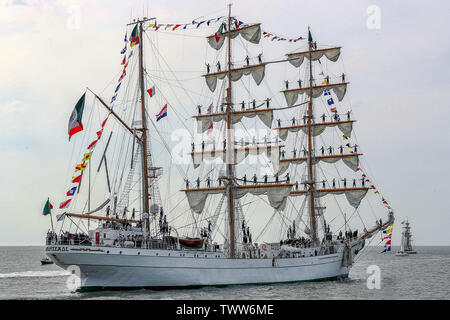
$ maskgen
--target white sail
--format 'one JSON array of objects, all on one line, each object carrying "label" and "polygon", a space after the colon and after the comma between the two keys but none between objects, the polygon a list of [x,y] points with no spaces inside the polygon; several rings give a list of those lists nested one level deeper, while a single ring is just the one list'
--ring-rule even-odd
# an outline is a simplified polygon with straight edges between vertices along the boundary
[{"label": "white sail", "polygon": [[[368,191],[368,188],[356,188],[354,189],[329,189],[317,190],[317,197],[322,197],[327,195],[330,194],[336,195],[345,194],[347,200],[352,207],[357,208],[359,207],[361,201],[366,195]],[[306,195],[306,191],[302,192],[293,192],[292,191],[291,196],[302,196]]]},{"label": "white sail", "polygon": [[[239,29],[233,30],[230,32],[232,40],[240,34],[242,38],[254,44],[258,44],[261,38],[261,29],[260,24],[254,24],[256,25],[242,27]],[[228,36],[228,32],[224,32],[217,35],[212,35],[207,38],[209,44],[212,48],[216,50],[220,50],[224,42],[224,39]]]},{"label": "white sail", "polygon": [[[314,61],[319,60],[324,54],[329,60],[334,62],[337,61],[340,55],[340,47],[336,48],[334,48],[318,50],[314,51],[311,52],[311,60]],[[300,67],[303,62],[305,58],[309,59],[309,52],[300,52],[298,53],[292,53],[287,55],[290,63],[294,66],[296,67]]]},{"label": "white sail", "polygon": [[[263,146],[259,147],[254,147],[234,148],[234,159],[233,163],[236,165],[240,163],[244,160],[250,155],[260,155],[265,154],[270,160],[278,171],[279,155],[279,150],[280,146]],[[192,158],[193,162],[194,168],[198,168],[203,162],[208,161],[212,161],[216,159],[221,159],[223,163],[226,163],[227,151],[222,149],[220,150],[212,150],[199,152],[195,152],[191,153]]]},{"label": "white sail", "polygon": [[[345,164],[351,169],[356,172],[358,168],[359,164],[359,154],[351,155],[341,156],[338,155],[334,156],[313,157],[313,163],[316,164],[322,161],[328,163],[335,163],[340,160]],[[290,164],[302,164],[308,160],[305,158],[298,158],[296,159],[288,159],[284,161],[282,159],[280,162],[278,174],[282,174],[289,168]]]},{"label": "white sail", "polygon": [[[257,109],[253,110],[237,111],[231,114],[231,119],[232,125],[242,121],[243,118],[253,118],[257,116],[267,127],[271,128],[273,120],[273,109],[263,110],[265,109]],[[226,121],[227,116],[225,112],[224,113],[220,113],[208,115],[197,116],[197,127],[198,133],[202,133],[207,131],[211,126],[211,124],[222,121]]]},{"label": "white sail", "polygon": [[[337,126],[343,134],[351,138],[351,134],[353,127],[353,121],[337,121],[335,122],[321,123],[311,124],[311,136],[315,136],[319,135],[325,131],[326,127],[333,127]],[[288,132],[297,132],[302,130],[304,134],[308,134],[308,125],[302,125],[300,126],[296,126],[281,128],[277,128],[279,133],[279,137],[283,140],[287,140]]]},{"label": "white sail", "polygon": [[[313,87],[312,92],[312,97],[317,98],[321,96],[326,89],[331,89],[336,95],[339,101],[342,101],[346,93],[347,83],[341,83],[339,84],[335,84],[319,86]],[[293,106],[297,102],[299,94],[303,94],[306,93],[309,97],[310,93],[310,87],[302,88],[281,91],[284,93],[286,101],[288,106]]]},{"label": "white sail", "polygon": [[[253,66],[232,69],[231,73],[231,77],[232,81],[236,82],[236,81],[240,80],[243,75],[249,75],[251,74],[256,84],[259,85],[264,78],[265,74],[265,64],[261,64]],[[210,91],[214,92],[217,86],[217,81],[224,79],[228,72],[226,70],[221,72],[213,73],[204,75],[207,85]]]}]

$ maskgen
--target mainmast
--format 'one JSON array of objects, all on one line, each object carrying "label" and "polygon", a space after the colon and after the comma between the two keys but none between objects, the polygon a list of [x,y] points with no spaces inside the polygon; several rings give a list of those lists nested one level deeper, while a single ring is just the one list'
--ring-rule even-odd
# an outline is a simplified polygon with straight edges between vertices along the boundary
[{"label": "mainmast", "polygon": [[[138,20],[128,25],[137,25],[139,34],[139,79],[141,102],[141,110],[142,128],[137,129],[141,131],[141,135],[140,140],[142,148],[142,172],[143,202],[142,200],[143,208],[143,213],[149,213],[149,195],[148,154],[147,147],[148,149],[147,138],[148,130],[146,124],[146,117],[145,94],[144,69],[143,58],[143,23],[150,20],[154,20],[156,18],[143,18],[142,20]],[[149,228],[149,223],[147,223],[147,232]]]},{"label": "mainmast", "polygon": [[227,156],[228,162],[227,167],[228,189],[228,198],[229,202],[228,206],[229,210],[229,235],[230,255],[231,259],[235,257],[235,237],[234,230],[235,232],[234,219],[235,221],[234,212],[233,184],[234,182],[234,171],[233,164],[234,162],[232,157],[233,153],[232,150],[233,144],[231,140],[232,139],[231,128],[232,130],[231,115],[232,93],[232,86],[231,71],[232,67],[231,58],[231,4],[229,4],[228,29],[228,53],[227,57],[228,73],[228,83],[226,103],[227,105],[227,113],[226,117],[227,127]]},{"label": "mainmast", "polygon": [[311,34],[308,27],[309,39],[309,76],[310,90],[309,95],[310,99],[308,105],[308,113],[307,117],[308,135],[308,178],[310,201],[310,205],[311,233],[311,237],[313,241],[317,241],[317,226],[315,216],[315,200],[314,196],[315,180],[313,167],[312,150],[312,140],[311,127],[313,115],[313,96],[312,92],[313,88],[312,63],[311,52],[313,48],[313,44]]}]

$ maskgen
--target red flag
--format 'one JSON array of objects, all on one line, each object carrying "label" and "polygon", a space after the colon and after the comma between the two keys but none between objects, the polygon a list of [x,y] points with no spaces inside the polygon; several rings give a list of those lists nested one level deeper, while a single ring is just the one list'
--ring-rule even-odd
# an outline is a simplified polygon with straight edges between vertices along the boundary
[{"label": "red flag", "polygon": [[103,122],[101,125],[102,129],[104,127],[108,119],[109,115],[108,116]]},{"label": "red flag", "polygon": [[94,147],[98,141],[98,139],[94,140],[88,147],[88,149],[90,149]]},{"label": "red flag", "polygon": [[149,93],[150,97],[153,97],[155,94],[155,86],[154,86],[146,91]]},{"label": "red flag", "polygon": [[124,65],[126,61],[126,57],[125,55],[121,64],[122,65]]},{"label": "red flag", "polygon": [[73,177],[72,183],[79,183],[81,181],[82,175],[81,173],[79,176],[75,177]]},{"label": "red flag", "polygon": [[171,30],[173,31],[179,27],[182,26],[178,24]]},{"label": "red flag", "polygon": [[64,202],[60,203],[60,204],[59,208],[62,209],[68,207],[68,206],[72,199],[69,199]]}]

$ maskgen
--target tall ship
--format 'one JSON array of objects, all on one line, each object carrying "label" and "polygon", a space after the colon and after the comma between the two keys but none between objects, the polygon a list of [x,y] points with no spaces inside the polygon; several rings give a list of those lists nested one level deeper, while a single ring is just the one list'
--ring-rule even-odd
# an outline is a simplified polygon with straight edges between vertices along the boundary
[{"label": "tall ship", "polygon": [[[118,288],[162,288],[281,283],[346,278],[360,252],[375,235],[394,222],[394,214],[361,163],[362,155],[354,137],[353,126],[355,122],[346,99],[347,76],[336,67],[342,47],[319,46],[308,26],[307,36],[291,39],[263,30],[261,23],[247,23],[232,15],[230,6],[224,16],[199,19],[183,24],[160,24],[156,18],[142,18],[127,24],[121,58],[121,69],[114,81],[112,98],[88,88],[76,105],[69,122],[69,133],[75,171],[68,180],[66,199],[59,205],[56,224],[46,236],[46,255],[63,270],[76,266],[80,276],[79,290]],[[190,31],[205,45],[194,57],[186,57],[180,64],[203,71],[197,73],[192,85],[186,80],[179,79],[187,73],[174,71],[160,52],[168,43],[163,36],[186,34]],[[281,46],[289,46],[288,51],[280,54]],[[204,58],[202,65],[191,65]]]},{"label": "tall ship", "polygon": [[403,226],[402,237],[400,246],[400,250],[398,251],[396,255],[402,256],[410,254],[416,254],[417,252],[418,251],[413,250],[412,243],[412,235],[410,229],[410,224],[408,220],[402,222]]}]

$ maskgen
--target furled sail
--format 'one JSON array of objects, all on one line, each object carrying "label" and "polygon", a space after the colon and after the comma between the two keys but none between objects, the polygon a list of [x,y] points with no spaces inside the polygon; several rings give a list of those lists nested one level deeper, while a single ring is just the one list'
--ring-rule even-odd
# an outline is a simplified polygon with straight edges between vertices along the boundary
[{"label": "furled sail", "polygon": [[[311,60],[314,61],[318,60],[324,55],[331,61],[335,62],[336,61],[337,61],[340,55],[340,47],[336,47],[338,48],[331,48],[325,49],[315,50],[311,52]],[[293,66],[298,67],[303,63],[304,59],[305,58],[309,59],[309,52],[307,51],[305,52],[300,52],[287,54],[289,61]]]},{"label": "furled sail", "polygon": [[[312,163],[316,164],[321,161],[328,163],[334,163],[341,160],[351,169],[356,172],[358,168],[359,164],[359,156],[362,154],[349,154],[345,155],[341,155],[321,156],[314,157]],[[278,172],[281,176],[289,167],[291,163],[294,164],[301,164],[307,161],[307,158],[296,158],[290,159],[280,160],[279,170]]]},{"label": "furled sail", "polygon": [[[251,74],[257,85],[259,85],[263,79],[265,75],[265,64],[257,64],[259,65],[248,66],[240,68],[232,69],[231,72],[231,78],[233,82],[240,80],[243,75],[247,75]],[[221,72],[212,73],[204,75],[208,88],[213,92],[215,91],[217,84],[217,80],[223,80],[229,71],[223,71]]]},{"label": "furled sail", "polygon": [[[256,115],[267,127],[271,128],[272,123],[273,119],[273,109],[256,109],[252,110],[238,111],[233,112],[231,116],[231,121],[233,125],[241,121],[243,117],[250,118],[254,118]],[[197,120],[197,128],[199,133],[202,133],[208,130],[213,122],[226,121],[226,113],[217,113],[215,114],[211,114],[195,116]]]},{"label": "furled sail", "polygon": [[[351,137],[351,133],[353,128],[353,124],[354,120],[348,121],[341,121],[331,122],[312,124],[311,127],[311,135],[316,136],[322,133],[328,127],[333,127],[337,126],[346,136]],[[279,131],[279,136],[282,140],[286,140],[289,132],[297,132],[301,130],[306,134],[308,134],[308,125],[299,125],[297,126],[275,128]]]},{"label": "furled sail", "polygon": [[209,194],[217,194],[224,193],[225,189],[226,188],[222,187],[220,188],[196,189],[184,190],[186,194],[190,208],[196,213],[200,214],[203,210],[207,199]]},{"label": "furled sail", "polygon": [[[239,28],[240,29],[231,30],[230,34],[232,39],[236,38],[240,34],[242,38],[254,44],[258,44],[261,38],[261,29],[260,24],[254,24],[256,25],[247,26]],[[224,32],[217,35],[212,35],[207,38],[209,44],[212,48],[216,50],[220,50],[228,33]]]},{"label": "furled sail", "polygon": [[[333,90],[337,97],[340,102],[345,95],[348,82],[345,83],[332,84],[317,86],[312,87],[312,97],[317,98],[321,96],[324,90],[329,89]],[[286,90],[282,91],[284,93],[286,101],[288,106],[292,106],[296,103],[298,99],[298,95],[306,93],[309,97],[310,93],[310,87],[305,87],[307,88],[302,88]]]},{"label": "furled sail", "polygon": [[[352,207],[357,208],[359,207],[361,201],[366,195],[369,188],[344,188],[340,189],[326,189],[316,190],[317,194],[319,198],[324,196],[330,194],[336,195],[345,194],[347,200]],[[299,196],[306,195],[308,191],[293,191],[289,194],[292,196]]]},{"label": "furled sail", "polygon": [[292,186],[292,184],[280,185],[279,184],[272,186],[268,185],[260,186],[242,186],[238,187],[235,197],[239,199],[249,193],[256,196],[261,195],[268,195],[268,200],[271,206],[275,209],[280,210],[284,210],[285,206],[286,206],[287,198],[290,194]]},{"label": "furled sail", "polygon": [[[258,155],[265,154],[270,160],[274,166],[274,170],[278,171],[279,155],[279,149],[281,145],[276,146],[268,145],[270,146],[247,147],[234,149],[234,164],[238,164],[242,162],[248,155]],[[200,152],[191,152],[194,168],[198,168],[202,162],[207,161],[212,161],[218,158],[222,160],[222,162],[226,163],[227,151],[222,149],[220,150],[212,150]]]},{"label": "furled sail", "polygon": [[[282,210],[286,207],[287,198],[290,194],[293,184],[275,184],[273,185],[251,185],[237,186],[234,196],[236,200],[241,198],[249,193],[256,196],[267,195],[269,203],[273,209]],[[189,189],[183,190],[186,194],[190,208],[195,212],[200,214],[203,210],[206,202],[209,195],[225,193],[225,187],[220,187],[218,188],[209,188]]]}]

